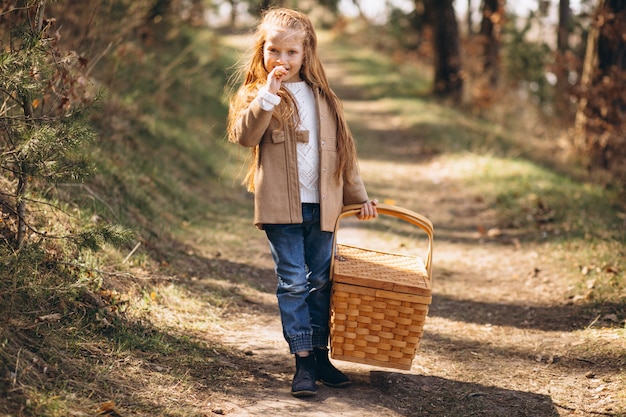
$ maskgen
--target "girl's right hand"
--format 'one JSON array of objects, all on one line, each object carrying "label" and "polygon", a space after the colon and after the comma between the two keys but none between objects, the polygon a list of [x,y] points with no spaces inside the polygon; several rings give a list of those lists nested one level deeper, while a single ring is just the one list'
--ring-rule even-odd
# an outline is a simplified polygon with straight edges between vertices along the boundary
[{"label": "girl's right hand", "polygon": [[282,84],[282,80],[288,72],[282,65],[273,68],[268,75],[267,82],[267,87],[269,92],[273,94],[277,94]]},{"label": "girl's right hand", "polygon": [[379,201],[375,199],[370,201],[366,201],[362,206],[360,211],[357,215],[358,220],[368,220],[373,219],[378,217],[378,213],[376,207]]}]

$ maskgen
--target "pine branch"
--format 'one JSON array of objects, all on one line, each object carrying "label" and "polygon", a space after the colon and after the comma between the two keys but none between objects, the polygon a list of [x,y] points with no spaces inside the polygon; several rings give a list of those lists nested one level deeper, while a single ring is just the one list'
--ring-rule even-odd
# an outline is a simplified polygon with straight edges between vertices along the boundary
[{"label": "pine branch", "polygon": [[118,221],[119,221],[119,217],[115,212],[112,207],[108,204],[100,197],[88,186],[84,184],[61,183],[56,185],[58,186],[73,187],[78,187],[84,189],[89,194],[105,206]]}]

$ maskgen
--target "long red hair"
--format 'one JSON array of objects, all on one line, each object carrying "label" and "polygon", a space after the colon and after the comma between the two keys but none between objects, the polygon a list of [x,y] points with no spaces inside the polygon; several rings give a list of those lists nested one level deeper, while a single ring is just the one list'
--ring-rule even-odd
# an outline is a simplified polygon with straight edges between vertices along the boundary
[{"label": "long red hair", "polygon": [[[317,36],[311,20],[303,13],[295,10],[283,8],[274,8],[265,12],[255,34],[255,40],[248,63],[240,71],[240,78],[243,82],[238,91],[231,99],[228,120],[228,137],[231,142],[237,142],[235,127],[241,114],[256,96],[259,88],[267,82],[268,71],[264,65],[263,54],[264,46],[269,32],[278,28],[304,32],[303,42],[304,58],[300,76],[314,91],[319,92],[325,97],[332,111],[335,115],[337,123],[338,168],[336,173],[337,179],[343,175],[349,181],[352,175],[344,175],[357,169],[356,152],[355,145],[344,115],[342,104],[330,86],[324,69],[317,53]],[[287,89],[282,86],[278,94],[282,98],[281,103],[276,110],[279,120],[287,120],[292,127],[298,123],[295,101]],[[253,154],[245,181],[249,190],[254,191],[254,174],[258,158],[258,147],[254,147]]]}]

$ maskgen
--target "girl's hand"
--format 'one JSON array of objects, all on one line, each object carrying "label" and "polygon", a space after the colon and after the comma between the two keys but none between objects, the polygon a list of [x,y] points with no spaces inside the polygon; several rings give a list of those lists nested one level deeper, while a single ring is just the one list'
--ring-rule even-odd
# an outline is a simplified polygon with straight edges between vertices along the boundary
[{"label": "girl's hand", "polygon": [[288,72],[282,65],[273,68],[268,75],[267,82],[267,87],[269,92],[273,94],[277,94],[282,84],[282,80]]},{"label": "girl's hand", "polygon": [[379,217],[378,216],[376,206],[379,201],[375,199],[370,201],[365,202],[361,208],[360,212],[357,214],[357,218],[361,220],[367,220]]}]

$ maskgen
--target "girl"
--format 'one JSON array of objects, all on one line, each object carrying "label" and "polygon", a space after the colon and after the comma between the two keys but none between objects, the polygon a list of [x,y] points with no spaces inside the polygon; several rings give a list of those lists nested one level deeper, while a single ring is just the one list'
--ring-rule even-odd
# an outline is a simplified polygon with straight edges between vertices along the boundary
[{"label": "girl", "polygon": [[369,201],[357,165],[355,145],[344,116],[340,101],[330,87],[316,50],[317,38],[313,25],[307,16],[295,10],[279,8],[266,11],[257,30],[252,58],[244,69],[245,75],[243,84],[231,101],[228,124],[229,141],[252,148],[253,158],[245,181],[255,197],[254,224],[266,232],[278,280],[277,295],[284,336],[296,361],[291,393],[298,398],[317,394],[316,379],[331,387],[342,387],[350,384],[349,378],[330,363],[328,356],[330,286],[329,271],[331,261],[334,225],[343,205],[363,203],[358,219],[377,218],[376,201]]}]

